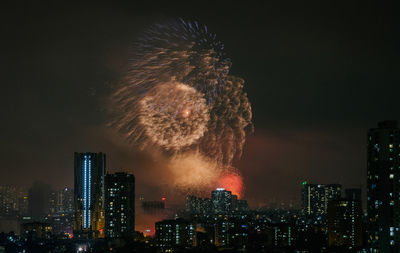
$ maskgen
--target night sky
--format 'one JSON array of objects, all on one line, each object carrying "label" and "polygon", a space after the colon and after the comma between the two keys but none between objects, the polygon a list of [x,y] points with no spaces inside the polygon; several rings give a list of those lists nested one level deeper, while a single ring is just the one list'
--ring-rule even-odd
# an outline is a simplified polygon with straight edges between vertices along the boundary
[{"label": "night sky", "polygon": [[231,2],[212,3],[197,1],[197,5],[164,3],[152,3],[147,6],[134,5],[133,1],[78,4],[62,1],[26,3],[20,2],[0,9],[1,44],[0,140],[1,184],[13,184],[30,185],[35,179],[49,183],[54,187],[73,186],[73,152],[100,151],[107,153],[107,166],[111,171],[128,170],[136,175],[137,193],[151,199],[160,197],[165,191],[156,174],[149,174],[147,168],[155,165],[147,157],[120,141],[106,126],[105,102],[111,87],[124,73],[133,43],[143,30],[154,23],[180,17],[205,24],[225,44],[226,52],[233,62],[231,74],[244,78],[246,90],[253,109],[254,134],[248,137],[242,159],[234,164],[242,171],[246,187],[245,196],[252,206],[284,202],[298,205],[301,181],[306,180],[313,183],[340,183],[347,187],[365,187],[366,175],[366,131],[380,120],[399,119],[400,43],[398,11],[386,1],[379,2],[325,1],[304,4],[299,1],[276,1],[263,5],[252,3],[236,5]]}]

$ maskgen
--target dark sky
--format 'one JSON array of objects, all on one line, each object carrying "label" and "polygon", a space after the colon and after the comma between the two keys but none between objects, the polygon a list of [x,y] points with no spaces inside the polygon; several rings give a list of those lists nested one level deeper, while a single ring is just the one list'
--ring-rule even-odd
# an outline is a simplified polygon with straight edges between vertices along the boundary
[{"label": "dark sky", "polygon": [[247,93],[253,109],[255,133],[247,139],[243,159],[236,163],[243,173],[246,186],[246,197],[252,205],[299,201],[300,181],[305,180],[316,183],[342,183],[346,186],[366,186],[366,131],[382,119],[399,119],[399,47],[400,35],[398,10],[387,1],[319,1],[304,3],[300,1],[272,1],[268,4],[222,2],[218,4],[201,1],[183,4],[166,1],[162,4],[154,2],[146,6],[137,6],[134,1],[99,3],[73,3],[66,1],[40,2],[31,3],[20,1],[14,5],[6,6],[0,10],[1,43],[0,141],[1,184],[31,184],[35,179],[51,183],[54,187],[73,186],[73,151],[102,151],[107,153],[108,168],[127,168],[136,174],[138,193],[157,195],[159,191],[154,191],[157,180],[141,179],[141,165],[145,159],[125,146],[117,143],[105,126],[104,101],[112,85],[121,76],[128,59],[131,46],[141,31],[153,23],[177,17],[195,20],[207,25],[225,45],[226,51],[233,63],[231,74],[245,78]]}]

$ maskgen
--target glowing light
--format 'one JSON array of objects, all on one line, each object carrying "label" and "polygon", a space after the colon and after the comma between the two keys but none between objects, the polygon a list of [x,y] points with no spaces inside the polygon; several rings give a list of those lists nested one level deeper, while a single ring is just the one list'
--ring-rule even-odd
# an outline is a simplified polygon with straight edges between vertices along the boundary
[{"label": "glowing light", "polygon": [[186,108],[183,112],[183,117],[187,117],[186,118],[190,116],[190,111],[187,109]]},{"label": "glowing light", "polygon": [[220,178],[219,183],[219,184],[221,187],[221,189],[225,189],[224,188],[228,191],[231,191],[233,195],[237,195],[239,199],[242,195],[243,191],[243,183],[242,178],[239,174],[232,172],[233,173],[226,174]]},{"label": "glowing light", "polygon": [[[182,20],[165,24],[158,24],[147,30],[137,43],[126,73],[119,84],[114,85],[107,104],[111,117],[107,125],[120,133],[128,143],[141,149],[165,155],[168,160],[162,170],[168,170],[173,186],[181,190],[208,191],[215,189],[222,175],[230,173],[232,161],[241,157],[246,135],[253,130],[251,105],[244,90],[244,79],[230,75],[231,61],[225,54],[223,44],[204,26]],[[225,187],[240,196],[243,188],[239,174],[231,177],[235,184]]]},{"label": "glowing light", "polygon": [[167,199],[164,197],[162,197],[161,200],[164,201]]},{"label": "glowing light", "polygon": [[123,134],[128,142],[142,148],[160,148],[175,154],[188,151],[199,151],[204,155],[213,159],[222,165],[231,165],[233,159],[240,157],[247,133],[252,131],[253,126],[251,120],[252,116],[251,107],[244,89],[244,80],[229,74],[231,63],[230,59],[225,56],[223,44],[217,40],[215,34],[211,33],[203,26],[182,20],[165,24],[158,24],[146,31],[136,45],[135,52],[130,62],[129,69],[121,82],[116,86],[110,97],[110,110],[112,117],[108,125]]},{"label": "glowing light", "polygon": [[[195,89],[183,83],[170,82],[159,84],[149,91],[145,97],[141,99],[138,105],[139,113],[139,124],[144,127],[144,134],[155,144],[167,150],[179,150],[196,142],[203,136],[207,128],[207,124],[209,120],[209,109],[203,96]],[[185,120],[190,115],[190,120]]]},{"label": "glowing light", "polygon": [[82,171],[83,189],[82,188],[83,196],[83,227],[86,228],[90,228],[90,220],[91,216],[90,212],[91,194],[91,159],[90,155],[85,155],[82,167]]},{"label": "glowing light", "polygon": [[87,158],[85,154],[84,159],[83,167],[82,171],[83,175],[82,174],[83,186],[83,190],[82,188],[83,194],[83,227],[86,228],[87,228],[87,170],[87,160],[86,160]]},{"label": "glowing light", "polygon": [[184,155],[177,155],[169,161],[167,169],[169,170],[171,179],[172,185],[181,190],[187,193],[188,192],[195,195],[197,194],[208,193],[212,190],[217,186],[217,182],[223,170],[212,160],[197,153],[188,153]]}]

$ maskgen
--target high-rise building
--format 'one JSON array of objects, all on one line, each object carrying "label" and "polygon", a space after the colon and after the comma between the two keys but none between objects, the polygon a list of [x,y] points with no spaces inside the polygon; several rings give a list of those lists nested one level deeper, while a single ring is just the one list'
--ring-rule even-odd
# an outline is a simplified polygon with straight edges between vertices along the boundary
[{"label": "high-rise building", "polygon": [[56,212],[61,213],[73,213],[74,209],[74,194],[73,190],[67,187],[64,188],[57,191],[57,195]]},{"label": "high-rise building", "polygon": [[277,223],[279,224],[274,224],[272,225],[273,239],[273,245],[276,247],[289,247],[292,245],[293,241],[293,228],[290,224],[286,223]]},{"label": "high-rise building", "polygon": [[238,199],[236,195],[232,195],[232,206],[231,208],[233,212],[245,212],[249,211],[249,207],[247,201],[242,199]]},{"label": "high-rise building", "polygon": [[400,162],[399,158],[400,154],[400,130],[396,121],[384,121],[378,123],[378,127],[370,129],[368,133],[367,158],[367,206],[369,226],[368,231],[368,239],[370,252],[400,252]]},{"label": "high-rise building", "polygon": [[93,238],[104,237],[104,181],[103,183],[106,163],[106,156],[102,153],[91,153],[74,153],[74,169],[75,173],[74,178],[74,208],[75,212],[74,221],[74,236],[80,238]]},{"label": "high-rise building", "polygon": [[186,211],[194,215],[206,215],[211,213],[212,209],[212,202],[210,198],[203,198],[190,195],[186,197],[185,208],[186,206]]},{"label": "high-rise building", "polygon": [[[361,198],[357,199],[354,195],[350,195],[343,199],[335,200],[331,200],[328,205],[327,221],[328,233],[328,242],[329,246],[336,246],[347,247],[347,249],[362,246],[362,213]],[[352,191],[353,193],[357,191]]]},{"label": "high-rise building", "polygon": [[214,191],[212,191],[212,200],[214,212],[218,214],[226,214],[232,211],[232,195],[231,191],[228,191],[223,188],[218,188]]},{"label": "high-rise building", "polygon": [[309,184],[306,182],[302,182],[302,209],[304,214],[313,218],[324,220],[326,217],[328,202],[331,200],[339,199],[341,196],[341,185],[337,184]]},{"label": "high-rise building", "polygon": [[12,185],[0,185],[0,217],[6,216],[25,215],[27,214],[28,206],[28,201],[27,190],[23,187]]},{"label": "high-rise building", "polygon": [[133,237],[135,230],[135,179],[134,174],[121,173],[109,174],[105,175],[105,227],[106,237],[112,238],[125,237]]},{"label": "high-rise building", "polygon": [[177,219],[173,220],[166,220],[160,221],[155,223],[155,230],[156,230],[155,234],[156,242],[157,246],[161,248],[163,252],[167,252],[167,250],[176,248],[177,247],[186,248],[190,248],[194,246],[195,242],[195,226],[190,222],[183,219]]},{"label": "high-rise building", "polygon": [[229,215],[218,215],[218,216],[214,221],[214,226],[215,230],[214,235],[214,245],[218,247],[229,247],[233,245],[234,237],[235,233],[237,232],[235,227],[235,223],[234,220],[229,219]]},{"label": "high-rise building", "polygon": [[341,194],[342,186],[339,184],[326,184],[325,187],[325,206],[327,211],[327,207],[330,200],[336,200],[340,198],[341,198]]},{"label": "high-rise building", "polygon": [[51,192],[50,199],[49,198],[50,206],[50,213],[52,214],[56,214],[69,213],[69,214],[73,213],[74,209],[74,199],[73,190],[70,189],[66,187],[66,188],[61,189],[54,191]]}]

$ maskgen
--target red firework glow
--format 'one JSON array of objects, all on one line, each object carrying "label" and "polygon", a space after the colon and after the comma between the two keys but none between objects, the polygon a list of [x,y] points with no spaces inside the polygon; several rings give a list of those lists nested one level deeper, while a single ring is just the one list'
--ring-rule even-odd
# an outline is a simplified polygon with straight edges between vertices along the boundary
[{"label": "red firework glow", "polygon": [[229,191],[231,191],[233,195],[237,195],[240,199],[243,192],[243,182],[242,178],[239,174],[233,173],[228,173],[230,174],[226,174],[220,178],[218,185],[222,188],[224,188]]}]

